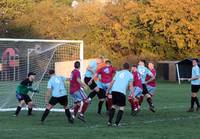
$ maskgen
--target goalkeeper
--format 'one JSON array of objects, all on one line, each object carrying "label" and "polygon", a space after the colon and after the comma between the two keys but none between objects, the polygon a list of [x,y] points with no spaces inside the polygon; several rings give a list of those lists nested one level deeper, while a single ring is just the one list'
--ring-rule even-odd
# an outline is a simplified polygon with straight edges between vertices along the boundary
[{"label": "goalkeeper", "polygon": [[17,86],[16,91],[16,97],[19,102],[18,106],[15,112],[14,116],[18,116],[19,113],[21,109],[25,104],[28,105],[28,116],[32,115],[32,110],[33,104],[31,99],[28,94],[30,92],[28,91],[33,92],[39,93],[39,91],[38,90],[34,90],[32,87],[33,82],[35,79],[36,74],[32,72],[31,72],[27,75],[29,76],[25,79]]}]

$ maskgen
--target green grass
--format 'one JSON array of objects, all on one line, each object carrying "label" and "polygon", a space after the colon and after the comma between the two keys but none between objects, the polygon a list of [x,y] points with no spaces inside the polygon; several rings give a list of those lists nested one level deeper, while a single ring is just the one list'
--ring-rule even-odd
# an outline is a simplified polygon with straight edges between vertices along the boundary
[{"label": "green grass", "polygon": [[58,113],[52,112],[47,119],[44,124],[45,125],[40,125],[41,112],[34,112],[34,116],[30,117],[26,116],[26,110],[20,113],[19,117],[12,117],[12,112],[0,112],[0,139],[25,139],[29,138],[42,139],[86,139],[133,139],[133,138],[138,139],[182,139],[199,139],[200,137],[199,133],[200,123],[200,113],[195,112],[193,113],[186,113],[186,109],[190,106],[190,85],[188,84],[178,85],[174,83],[165,83],[167,82],[158,84],[157,93],[154,100],[157,110],[155,114],[148,111],[146,101],[144,104],[141,111],[137,117],[132,117],[130,114],[130,106],[128,102],[126,108],[124,116],[122,120],[122,127],[119,128],[107,127],[107,117],[104,109],[104,113],[101,117],[96,114],[96,110],[97,104],[95,99],[89,109],[86,115],[87,122],[83,123],[77,119],[73,125],[68,124],[64,115],[64,113]]}]

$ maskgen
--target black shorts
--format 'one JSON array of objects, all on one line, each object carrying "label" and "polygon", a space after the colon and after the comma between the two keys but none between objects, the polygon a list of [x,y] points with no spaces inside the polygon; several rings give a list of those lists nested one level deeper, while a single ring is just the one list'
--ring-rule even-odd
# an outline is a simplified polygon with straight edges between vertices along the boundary
[{"label": "black shorts", "polygon": [[30,97],[28,96],[30,95],[22,94],[16,94],[16,98],[17,98],[19,102],[23,100],[24,100],[26,104],[27,104],[32,101]]},{"label": "black shorts", "polygon": [[126,105],[126,96],[123,94],[119,92],[112,91],[112,104],[115,105],[122,107]]},{"label": "black shorts", "polygon": [[200,85],[191,85],[191,90],[193,93],[197,93],[199,91],[200,87]]},{"label": "black shorts", "polygon": [[68,97],[67,96],[63,96],[61,97],[51,97],[50,101],[49,99],[49,105],[50,103],[53,107],[54,106],[58,103],[59,103],[64,106],[67,106],[68,104]]},{"label": "black shorts", "polygon": [[143,90],[142,94],[145,95],[149,93],[147,89],[147,88],[146,84],[142,84]]},{"label": "black shorts", "polygon": [[106,98],[106,92],[102,89],[100,88],[99,92],[97,92],[97,95],[99,99],[102,99]]},{"label": "black shorts", "polygon": [[85,77],[84,80],[85,84],[87,84],[91,90],[94,90],[97,86],[96,82],[93,80],[92,79],[92,84],[90,85],[88,85],[89,81],[93,78],[87,77]]}]

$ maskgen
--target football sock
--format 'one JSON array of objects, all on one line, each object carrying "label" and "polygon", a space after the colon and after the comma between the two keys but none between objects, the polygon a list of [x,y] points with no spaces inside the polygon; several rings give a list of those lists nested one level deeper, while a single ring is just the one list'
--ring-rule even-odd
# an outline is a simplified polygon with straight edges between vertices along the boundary
[{"label": "football sock", "polygon": [[112,106],[112,99],[108,98],[106,100],[106,106],[108,112],[111,108]]},{"label": "football sock", "polygon": [[119,110],[117,116],[115,123],[117,125],[118,125],[122,118],[124,112],[121,110]]},{"label": "football sock", "polygon": [[74,108],[74,115],[76,116],[77,113],[80,107],[79,103],[78,105],[77,103]]},{"label": "football sock", "polygon": [[48,115],[50,111],[47,109],[46,109],[43,114],[41,120],[43,122],[45,120]]},{"label": "football sock", "polygon": [[134,103],[133,99],[128,99],[128,101],[129,101],[131,105],[132,111],[134,111]]},{"label": "football sock", "polygon": [[104,102],[105,101],[99,101],[98,106],[98,113],[101,114],[102,106]]},{"label": "football sock", "polygon": [[113,119],[115,113],[115,109],[114,108],[111,108],[110,112],[109,110],[109,121],[108,122],[112,123],[112,119]]},{"label": "football sock", "polygon": [[71,114],[69,110],[70,109],[65,109],[65,114],[68,119],[70,119],[71,118]]},{"label": "football sock", "polygon": [[197,105],[197,107],[200,107],[199,101],[197,96],[196,98],[195,96],[195,101]]},{"label": "football sock", "polygon": [[141,107],[144,97],[145,96],[140,96],[139,100],[139,104]]},{"label": "football sock", "polygon": [[21,109],[21,108],[22,107],[18,106],[15,113],[16,117],[18,115]]},{"label": "football sock", "polygon": [[28,108],[28,115],[31,115],[32,113],[32,108]]},{"label": "football sock", "polygon": [[94,98],[97,93],[96,91],[94,91],[90,92],[90,94],[88,96],[88,98],[92,98],[90,99]]},{"label": "football sock", "polygon": [[195,99],[197,99],[195,97],[191,97],[191,108],[194,108]]},{"label": "football sock", "polygon": [[147,101],[149,105],[149,106],[153,106],[152,100],[150,96],[148,99],[147,97]]},{"label": "football sock", "polygon": [[83,115],[85,113],[89,105],[90,104],[86,101],[84,101],[81,112]]}]

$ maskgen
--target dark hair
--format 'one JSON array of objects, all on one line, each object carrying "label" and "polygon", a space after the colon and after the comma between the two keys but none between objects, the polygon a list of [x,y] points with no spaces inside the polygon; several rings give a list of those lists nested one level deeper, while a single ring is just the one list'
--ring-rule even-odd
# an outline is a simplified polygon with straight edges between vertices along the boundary
[{"label": "dark hair", "polygon": [[106,63],[111,64],[113,63],[109,60],[106,60],[105,63],[108,64]]},{"label": "dark hair", "polygon": [[55,71],[51,69],[50,71],[49,69],[49,75],[55,74]]},{"label": "dark hair", "polygon": [[28,75],[29,78],[31,75],[35,75],[37,74],[33,72],[29,72]]},{"label": "dark hair", "polygon": [[130,69],[130,65],[128,63],[124,63],[123,65],[123,69]]},{"label": "dark hair", "polygon": [[198,61],[197,57],[196,59],[195,57],[194,59],[191,60],[195,60],[197,63]]},{"label": "dark hair", "polygon": [[77,60],[74,64],[74,68],[80,68],[80,62],[78,61]]},{"label": "dark hair", "polygon": [[134,64],[133,66],[132,64],[132,67],[136,67],[138,66]]},{"label": "dark hair", "polygon": [[146,60],[145,60],[141,59],[143,60],[139,60],[144,63],[145,66],[146,64]]}]

